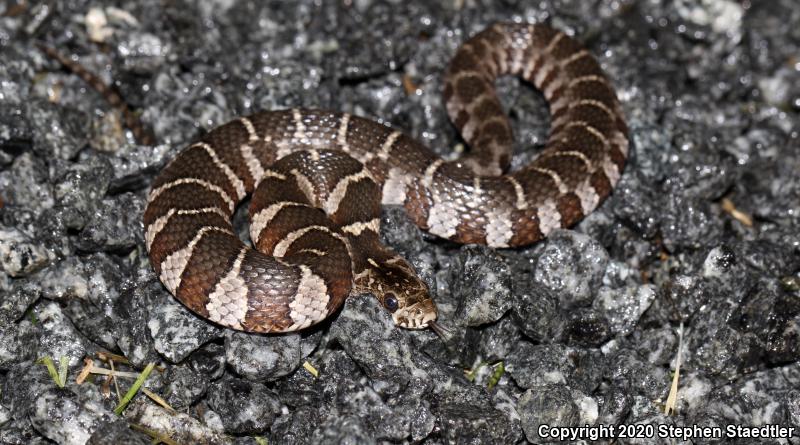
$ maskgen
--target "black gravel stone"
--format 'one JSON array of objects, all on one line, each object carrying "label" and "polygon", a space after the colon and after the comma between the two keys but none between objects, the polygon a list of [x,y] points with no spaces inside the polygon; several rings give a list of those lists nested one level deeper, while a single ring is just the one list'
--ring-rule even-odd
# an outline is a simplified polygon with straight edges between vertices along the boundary
[{"label": "black gravel stone", "polygon": [[235,434],[252,434],[265,432],[271,425],[276,415],[280,410],[280,403],[275,393],[262,384],[247,381],[243,379],[233,378],[225,378],[213,383],[209,388],[207,400],[208,404],[219,416],[225,430]]},{"label": "black gravel stone", "polygon": [[177,365],[169,368],[164,379],[166,382],[168,396],[166,398],[167,402],[175,409],[182,409],[190,407],[199,401],[206,394],[210,381],[209,376],[200,372],[193,370],[190,366],[184,365]]},{"label": "black gravel stone", "polygon": [[576,394],[566,386],[555,384],[533,387],[524,393],[518,402],[517,409],[520,415],[522,428],[528,441],[535,442],[549,442],[549,436],[540,436],[540,426],[546,426],[557,425],[561,427],[574,427],[580,425],[581,415],[579,404],[580,400],[576,400]]},{"label": "black gravel stone", "polygon": [[101,422],[96,426],[95,431],[86,443],[88,445],[103,445],[108,443],[112,443],[118,445],[146,445],[151,443],[151,439],[143,433],[137,432],[131,429],[127,423],[121,420],[113,420],[115,421]]},{"label": "black gravel stone", "polygon": [[237,332],[226,332],[226,362],[240,375],[253,380],[273,380],[286,375],[298,368],[302,357],[301,352],[301,335],[297,334],[278,336],[260,336]]}]

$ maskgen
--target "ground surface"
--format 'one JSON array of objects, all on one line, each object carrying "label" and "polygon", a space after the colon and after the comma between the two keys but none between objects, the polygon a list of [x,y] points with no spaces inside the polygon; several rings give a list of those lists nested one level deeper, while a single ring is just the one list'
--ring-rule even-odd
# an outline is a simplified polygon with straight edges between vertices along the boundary
[{"label": "ground surface", "polygon": [[[476,1],[418,2],[328,1],[128,1],[4,2],[0,14],[0,444],[150,443],[142,428],[160,431],[179,443],[498,443],[543,442],[539,425],[564,426],[641,424],[673,426],[776,425],[800,427],[800,229],[800,149],[798,129],[800,102],[800,11],[792,1]],[[235,116],[265,109],[315,106],[347,111],[389,122],[446,155],[459,143],[440,100],[442,70],[458,44],[494,20],[543,21],[577,36],[597,56],[617,87],[631,129],[632,158],[614,195],[580,225],[527,249],[502,251],[457,246],[429,238],[410,224],[400,209],[387,209],[382,222],[386,241],[409,258],[432,289],[452,338],[445,346],[430,332],[399,331],[371,297],[352,299],[332,321],[300,335],[258,336],[221,329],[194,316],[167,293],[151,271],[143,246],[141,216],[149,183],[162,164],[193,138]],[[112,81],[156,135],[158,147],[137,146],[102,98],[37,50],[36,41],[55,48]],[[533,156],[547,135],[547,109],[540,95],[513,78],[497,84],[514,121],[520,165]],[[177,411],[172,414],[142,394],[118,417],[116,388],[98,375],[79,385],[75,379],[88,356],[105,369],[97,354],[105,350],[128,358],[114,368],[137,373],[152,361],[158,364],[145,385]],[[683,351],[676,414],[664,415],[683,325]],[[67,385],[60,389],[37,358],[68,362]],[[89,26],[99,13],[108,19],[106,26]],[[674,442],[658,437],[638,443]],[[123,393],[132,380],[118,379]]]}]

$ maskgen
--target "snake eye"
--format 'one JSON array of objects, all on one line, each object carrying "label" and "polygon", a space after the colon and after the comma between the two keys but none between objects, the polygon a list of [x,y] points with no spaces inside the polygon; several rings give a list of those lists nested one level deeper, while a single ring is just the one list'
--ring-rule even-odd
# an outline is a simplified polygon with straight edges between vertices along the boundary
[{"label": "snake eye", "polygon": [[391,293],[387,293],[385,296],[384,301],[384,305],[388,311],[393,312],[398,308],[398,301],[395,295]]}]

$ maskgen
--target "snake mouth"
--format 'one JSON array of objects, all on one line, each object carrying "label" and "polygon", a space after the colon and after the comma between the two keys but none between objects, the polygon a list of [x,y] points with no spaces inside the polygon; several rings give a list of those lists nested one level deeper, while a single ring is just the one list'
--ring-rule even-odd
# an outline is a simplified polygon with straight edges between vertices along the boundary
[{"label": "snake mouth", "polygon": [[435,305],[429,297],[422,300],[400,308],[391,314],[395,325],[406,329],[417,330],[427,329],[437,319],[438,313]]},{"label": "snake mouth", "polygon": [[434,317],[434,319],[426,320],[420,323],[409,324],[407,320],[401,320],[396,324],[403,328],[413,330],[421,330],[429,328],[443,341],[447,341],[451,334],[450,331],[437,322]]}]

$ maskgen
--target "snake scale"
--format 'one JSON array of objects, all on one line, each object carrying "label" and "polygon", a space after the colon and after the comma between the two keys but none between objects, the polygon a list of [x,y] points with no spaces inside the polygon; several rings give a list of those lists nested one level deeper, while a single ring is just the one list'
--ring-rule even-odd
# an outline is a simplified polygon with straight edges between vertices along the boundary
[{"label": "snake scale", "polygon": [[[433,234],[460,243],[477,243],[499,248],[527,245],[543,238],[555,229],[571,226],[598,206],[608,196],[620,177],[628,151],[627,129],[616,94],[594,57],[566,34],[542,25],[496,23],[466,41],[456,52],[445,75],[444,97],[448,114],[471,150],[458,161],[445,161],[417,141],[390,127],[346,113],[307,109],[260,112],[219,126],[185,149],[165,167],[153,183],[144,215],[146,244],[153,267],[168,290],[195,313],[221,325],[250,332],[287,332],[306,328],[333,314],[350,294],[369,292],[375,295],[401,328],[438,328],[436,308],[425,285],[408,262],[378,242],[381,204],[402,205],[415,224]],[[545,147],[536,159],[522,169],[508,174],[512,147],[512,129],[495,91],[494,79],[505,74],[520,76],[542,92],[550,107],[551,131]],[[248,247],[236,236],[230,221],[237,203],[252,192],[250,236],[256,249]]]}]

